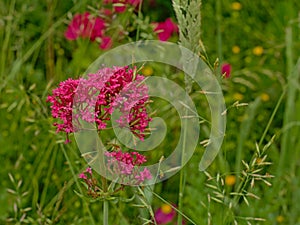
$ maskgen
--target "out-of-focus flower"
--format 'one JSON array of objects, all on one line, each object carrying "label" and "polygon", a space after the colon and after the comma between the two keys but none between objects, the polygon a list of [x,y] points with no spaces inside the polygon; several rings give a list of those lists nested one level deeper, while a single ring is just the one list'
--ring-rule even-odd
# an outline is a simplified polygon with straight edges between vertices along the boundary
[{"label": "out-of-focus flower", "polygon": [[176,212],[170,205],[164,204],[162,206],[155,211],[155,219],[157,224],[160,225],[166,224],[170,222],[174,219],[176,215]]},{"label": "out-of-focus flower", "polygon": [[112,41],[111,37],[105,36],[106,37],[102,37],[100,41],[101,42],[99,46],[100,48],[104,50],[106,49],[110,49],[112,45]]},{"label": "out-of-focus flower", "polygon": [[253,48],[253,54],[257,56],[261,56],[263,54],[264,50],[262,46],[257,46]]},{"label": "out-of-focus flower", "polygon": [[233,186],[236,182],[236,176],[232,175],[227,175],[225,178],[225,184],[228,186]]},{"label": "out-of-focus flower", "polygon": [[267,102],[265,101],[269,101],[270,97],[267,93],[262,93],[260,96],[261,100]]},{"label": "out-of-focus flower", "polygon": [[86,177],[85,173],[80,173],[79,176],[80,179],[82,179],[86,180],[87,179],[87,175]]},{"label": "out-of-focus flower", "polygon": [[232,47],[232,51],[235,55],[236,54],[240,53],[240,47],[236,45]]},{"label": "out-of-focus flower", "polygon": [[284,218],[282,215],[280,215],[276,217],[276,221],[279,223],[283,223],[285,219]]},{"label": "out-of-focus flower", "polygon": [[242,6],[240,2],[234,2],[231,4],[231,8],[234,10],[238,10],[236,11],[241,10]]},{"label": "out-of-focus flower", "polygon": [[237,101],[241,101],[244,97],[242,94],[238,93],[234,93],[233,95],[233,99]]},{"label": "out-of-focus flower", "polygon": [[167,18],[164,22],[156,23],[154,28],[154,32],[157,33],[159,40],[163,41],[167,41],[174,33],[178,33],[178,28],[177,24],[173,22],[171,18]]},{"label": "out-of-focus flower", "polygon": [[138,7],[141,1],[142,0],[106,0],[102,3],[107,4],[111,4],[112,2],[114,9],[114,11],[118,13],[123,13],[126,9],[128,4],[129,5],[130,5],[136,8],[137,7]]},{"label": "out-of-focus flower", "polygon": [[231,65],[228,63],[224,63],[223,65],[222,63],[221,70],[222,76],[226,77],[224,78],[229,78],[231,74]]},{"label": "out-of-focus flower", "polygon": [[112,40],[109,36],[105,36],[105,32],[106,26],[105,22],[102,18],[98,17],[96,17],[87,12],[83,13],[85,14],[76,14],[71,22],[68,27],[65,33],[65,37],[69,40],[75,40],[78,38],[87,38],[93,41],[98,40],[96,41],[100,42],[99,48],[104,49],[109,49],[112,45]]},{"label": "out-of-focus flower", "polygon": [[147,76],[151,76],[153,73],[153,68],[149,66],[144,66],[146,67],[143,67],[142,71],[141,71],[143,75]]},{"label": "out-of-focus flower", "polygon": [[88,167],[85,172],[90,174],[91,175],[92,175],[92,171],[91,167]]},{"label": "out-of-focus flower", "polygon": [[103,34],[106,27],[105,22],[102,18],[93,16],[90,13],[86,12],[82,14],[76,14],[69,25],[65,33],[65,37],[69,40],[74,40],[80,37],[84,38],[88,38],[93,41],[98,37],[102,37]]}]

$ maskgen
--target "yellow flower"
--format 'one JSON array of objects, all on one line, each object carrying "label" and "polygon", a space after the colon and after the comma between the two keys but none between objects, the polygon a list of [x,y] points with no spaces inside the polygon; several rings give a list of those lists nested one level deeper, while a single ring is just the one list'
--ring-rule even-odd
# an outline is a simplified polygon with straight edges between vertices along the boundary
[{"label": "yellow flower", "polygon": [[242,7],[241,3],[237,2],[234,2],[231,4],[231,8],[234,10],[241,10]]},{"label": "yellow flower", "polygon": [[232,175],[227,175],[225,178],[225,184],[228,186],[233,186],[236,182],[236,176]]},{"label": "yellow flower", "polygon": [[240,47],[235,45],[235,46],[232,47],[232,51],[235,55],[236,54],[240,53]]},{"label": "yellow flower", "polygon": [[279,223],[282,223],[284,221],[284,217],[281,215],[280,215],[276,217],[276,221]]},{"label": "yellow flower", "polygon": [[143,67],[142,71],[143,75],[147,76],[151,76],[153,73],[153,68],[149,66],[144,66],[146,67]]},{"label": "yellow flower", "polygon": [[172,207],[170,205],[164,204],[161,206],[161,209],[164,214],[168,214],[172,212]]},{"label": "yellow flower", "polygon": [[270,97],[267,93],[262,93],[260,96],[261,100],[265,102],[268,101],[269,101]]},{"label": "yellow flower", "polygon": [[261,56],[263,54],[264,50],[262,46],[257,46],[253,48],[253,54],[257,56]]},{"label": "yellow flower", "polygon": [[241,101],[244,97],[242,94],[238,93],[234,93],[233,95],[233,99],[237,101]]}]

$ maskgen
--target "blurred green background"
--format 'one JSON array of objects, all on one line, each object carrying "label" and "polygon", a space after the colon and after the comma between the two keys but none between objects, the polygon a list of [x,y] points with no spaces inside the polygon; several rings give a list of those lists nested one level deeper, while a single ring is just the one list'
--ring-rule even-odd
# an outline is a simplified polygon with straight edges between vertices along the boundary
[{"label": "blurred green background", "polygon": [[[198,166],[204,147],[199,144],[194,156],[186,166],[184,199],[182,212],[198,224],[234,224],[234,220],[241,224],[300,224],[300,143],[299,139],[300,107],[299,91],[300,87],[300,2],[296,0],[277,1],[273,0],[253,1],[249,0],[233,1],[227,0],[203,1],[201,10],[202,24],[198,29],[208,57],[206,59],[212,66],[218,57],[220,67],[224,63],[230,63],[232,70],[229,78],[223,78],[217,73],[220,79],[227,107],[227,130],[222,149],[216,160],[207,170],[213,178],[208,182],[204,173],[198,171]],[[86,166],[74,141],[67,145],[63,144],[66,136],[55,133],[49,105],[46,101],[47,95],[62,81],[70,77],[78,78],[97,57],[106,51],[99,49],[97,44],[86,40],[67,41],[64,33],[73,15],[87,11],[95,13],[102,7],[101,1],[87,0],[60,1],[56,0],[38,1],[1,0],[0,5],[0,122],[1,126],[0,137],[1,175],[0,184],[0,224],[93,224],[100,224],[102,204],[91,204],[73,193],[81,187],[77,180],[77,175]],[[110,33],[123,31],[126,35],[115,41],[113,47],[139,39],[158,39],[152,31],[152,23],[163,21],[170,16],[176,22],[171,0],[145,0],[141,12],[131,9],[111,22]],[[129,204],[120,202],[111,204],[110,224],[144,224],[139,217],[142,211]],[[179,176],[177,175],[154,187],[155,192],[169,202],[177,204]],[[171,114],[165,118],[169,127],[174,133],[168,135],[162,147],[167,149],[176,145],[180,124],[163,101],[159,115]],[[272,165],[261,165],[261,171],[249,170],[243,173],[248,168],[241,161],[258,163],[255,153],[257,146],[262,150],[270,142],[268,150],[263,154]],[[183,83],[182,73],[156,64],[148,64],[154,74],[168,77]],[[201,109],[199,113],[209,119],[209,109],[204,97],[195,91],[191,95]],[[208,138],[209,123],[204,123],[201,127],[201,141]],[[154,210],[158,208],[164,203],[158,198],[153,197],[152,206]],[[238,184],[245,177],[249,178],[248,186],[239,189]],[[242,197],[248,193],[252,193],[261,199],[256,199],[249,195],[249,207]],[[260,173],[258,183],[251,187],[250,182],[256,173]],[[130,197],[132,190],[128,187],[123,197]],[[260,177],[269,174],[275,175],[272,179]],[[175,35],[169,40],[175,42],[179,39]],[[232,193],[242,193],[237,200]],[[232,182],[228,181],[230,174],[234,177]],[[238,204],[231,209],[230,202]],[[156,153],[151,154],[153,159],[157,157]],[[264,222],[254,218],[265,218]],[[223,197],[218,196],[216,192],[221,193]],[[265,180],[271,184],[260,181]]]}]

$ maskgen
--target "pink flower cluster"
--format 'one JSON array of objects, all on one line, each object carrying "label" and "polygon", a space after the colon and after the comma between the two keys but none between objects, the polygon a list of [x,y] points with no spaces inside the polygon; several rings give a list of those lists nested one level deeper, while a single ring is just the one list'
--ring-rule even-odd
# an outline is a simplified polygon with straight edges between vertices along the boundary
[{"label": "pink flower cluster", "polygon": [[63,131],[67,133],[71,133],[75,131],[74,130],[72,124],[72,113],[73,101],[75,93],[76,90],[79,83],[79,80],[74,80],[70,78],[68,80],[61,82],[57,88],[52,91],[52,96],[48,96],[47,101],[51,103],[52,103],[51,110],[53,118],[60,118],[62,121],[62,123],[54,123],[54,126],[58,127],[57,128],[57,132]]},{"label": "pink flower cluster", "polygon": [[[105,6],[99,10],[99,14],[96,16],[91,14],[87,12],[80,14],[75,14],[75,15],[68,26],[67,30],[65,32],[65,38],[71,41],[80,38],[90,39],[93,43],[95,41],[99,43],[99,48],[104,50],[112,47],[113,41],[111,37],[106,33],[112,21],[116,19],[118,14],[124,13],[129,6],[136,8],[141,4],[141,0],[104,0],[103,5]],[[166,41],[174,34],[178,33],[178,28],[177,24],[173,22],[171,18],[167,18],[164,22],[153,23],[153,30],[157,35],[158,39],[162,41]],[[118,32],[123,34],[123,31],[116,31]]]},{"label": "pink flower cluster", "polygon": [[138,170],[138,166],[139,166],[147,161],[145,156],[142,155],[136,152],[122,152],[121,150],[117,150],[119,151],[107,152],[105,154],[107,158],[107,163],[110,173],[120,179],[120,182],[124,184],[138,185],[145,181],[145,180],[149,180],[153,178],[150,172],[147,168],[143,168],[145,169],[141,171]]},{"label": "pink flower cluster", "polygon": [[[163,204],[161,207],[156,210],[154,214],[155,220],[157,224],[158,225],[173,224],[177,224],[177,221],[175,221],[177,213],[174,208],[176,208],[176,205],[174,204],[172,204],[172,206],[167,204]],[[186,223],[186,222],[183,218],[182,223],[182,225],[185,225]]]},{"label": "pink flower cluster", "polygon": [[104,20],[100,17],[96,17],[92,15],[88,12],[86,12],[82,14],[77,14],[74,16],[65,33],[65,37],[69,40],[75,40],[80,37],[83,38],[88,38],[92,41],[95,41],[96,39],[100,40],[100,45],[98,46],[102,49],[107,49],[111,47],[112,43],[112,41],[110,37],[105,35],[106,24]]},{"label": "pink flower cluster", "polygon": [[111,115],[115,109],[119,109],[122,114],[118,121],[121,127],[128,126],[133,133],[142,140],[145,137],[144,132],[151,120],[146,110],[146,105],[149,97],[147,86],[141,84],[144,78],[142,75],[136,74],[135,69],[131,69],[127,66],[125,67],[103,68],[93,74],[89,74],[86,80],[81,78],[77,80],[69,79],[59,84],[59,87],[53,90],[52,94],[46,99],[51,103],[52,117],[61,119],[62,123],[57,123],[53,124],[57,127],[57,132],[63,131],[67,133],[71,133],[81,129],[79,120],[83,120],[87,122],[96,122],[98,130],[105,129]]},{"label": "pink flower cluster", "polygon": [[83,180],[87,187],[87,194],[92,197],[94,198],[98,198],[100,195],[99,190],[100,192],[100,188],[98,187],[98,183],[96,179],[94,178],[93,177],[92,169],[89,166],[85,171],[80,174],[79,173],[79,178]]},{"label": "pink flower cluster", "polygon": [[173,22],[171,18],[167,18],[164,22],[155,23],[154,26],[155,24],[154,32],[157,33],[159,40],[163,41],[167,41],[174,33],[178,33],[178,28],[177,24]]}]

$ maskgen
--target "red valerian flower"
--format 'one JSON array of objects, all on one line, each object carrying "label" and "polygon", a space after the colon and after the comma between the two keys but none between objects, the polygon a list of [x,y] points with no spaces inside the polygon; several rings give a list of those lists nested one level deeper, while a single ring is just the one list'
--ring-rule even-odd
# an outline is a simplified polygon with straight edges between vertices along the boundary
[{"label": "red valerian flower", "polygon": [[102,18],[93,16],[90,13],[86,12],[82,14],[76,14],[69,25],[65,33],[65,37],[69,40],[74,40],[80,37],[84,38],[88,38],[93,41],[98,37],[102,37],[104,33],[105,27],[106,29],[105,22]]},{"label": "red valerian flower", "polygon": [[80,81],[81,80],[74,80],[70,78],[69,79],[60,83],[58,88],[54,89],[52,93],[52,97],[50,94],[47,98],[47,101],[51,103],[51,111],[53,118],[60,118],[62,121],[62,123],[53,123],[55,124],[53,125],[57,127],[57,132],[63,131],[67,133],[71,133],[75,131],[74,130],[72,122],[72,113],[73,101],[75,93],[75,91]]},{"label": "red valerian flower", "polygon": [[170,222],[174,219],[176,215],[176,212],[170,205],[164,204],[162,206],[155,211],[155,219],[157,224],[159,225],[166,224]]},{"label": "red valerian flower", "polygon": [[112,45],[112,41],[111,37],[107,36],[103,36],[101,39],[101,43],[100,43],[99,47],[104,50],[106,49],[110,49]]},{"label": "red valerian flower", "polygon": [[177,24],[173,22],[171,18],[167,18],[164,22],[156,23],[155,25],[154,32],[157,33],[159,40],[163,41],[167,41],[174,33],[178,33],[178,28]]},{"label": "red valerian flower", "polygon": [[222,76],[226,78],[229,78],[231,74],[231,65],[228,63],[224,63],[223,65],[222,63],[221,70]]},{"label": "red valerian flower", "polygon": [[104,36],[106,27],[105,21],[102,18],[93,16],[88,12],[86,12],[82,14],[76,14],[66,30],[65,35],[66,39],[71,40],[75,40],[78,38],[87,38],[91,40],[92,41],[96,41],[94,40],[99,39],[100,43],[99,48],[103,49],[107,49],[111,47],[112,45],[112,41],[110,37],[106,36]]},{"label": "red valerian flower", "polygon": [[145,156],[142,155],[136,152],[123,152],[120,150],[117,151],[107,152],[106,151],[105,155],[107,158],[107,164],[109,172],[114,176],[119,179],[119,181],[125,184],[139,185],[146,180],[151,180],[152,176],[150,172],[147,168],[143,168],[145,169],[139,172],[138,167],[147,161]]},{"label": "red valerian flower", "polygon": [[[173,222],[172,224],[177,224],[175,220],[175,218],[177,214],[176,210],[173,208],[177,205],[173,204],[173,207],[171,205],[167,204],[162,204],[161,207],[156,210],[154,215],[156,223],[159,225],[162,225],[169,224],[172,222]],[[182,224],[185,225],[186,223],[186,221],[184,220],[182,220]]]},{"label": "red valerian flower", "polygon": [[[77,80],[69,79],[59,84],[59,87],[53,90],[52,95],[48,96],[47,101],[51,103],[52,117],[61,119],[62,123],[53,123],[57,128],[57,132],[62,131],[68,133],[76,132],[80,127],[79,119],[83,120],[90,123],[95,122],[99,131],[106,128],[107,122],[115,109],[119,109],[122,113],[121,117],[117,121],[121,127],[128,127],[132,133],[142,140],[145,136],[144,132],[151,120],[146,109],[146,105],[149,97],[147,86],[140,84],[144,79],[143,75],[136,74],[136,69],[131,69],[127,66],[125,67],[103,68],[93,74],[89,74],[86,80],[82,78]],[[73,116],[73,108],[77,109]]]}]

